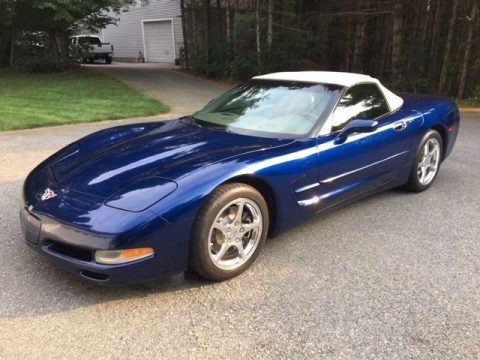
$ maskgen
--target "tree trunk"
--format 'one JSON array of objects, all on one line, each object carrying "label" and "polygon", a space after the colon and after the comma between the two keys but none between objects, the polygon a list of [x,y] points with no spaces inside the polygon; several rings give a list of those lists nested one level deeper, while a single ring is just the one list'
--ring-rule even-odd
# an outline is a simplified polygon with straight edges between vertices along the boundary
[{"label": "tree trunk", "polygon": [[438,41],[440,30],[440,26],[443,21],[442,16],[442,8],[443,0],[437,0],[436,3],[435,13],[431,33],[431,40],[430,49],[431,59],[429,68],[428,72],[428,76],[432,83],[435,83],[437,79],[437,75],[439,71],[438,62],[439,53],[438,49],[438,45],[439,41]]},{"label": "tree trunk", "polygon": [[222,13],[221,4],[221,0],[217,0],[216,3],[217,16],[218,26],[218,31],[219,39],[223,44],[225,41],[224,33],[225,35],[225,33],[223,29],[224,23],[222,19]]},{"label": "tree trunk", "polygon": [[262,55],[261,46],[261,38],[260,17],[260,0],[256,0],[255,4],[256,6],[255,10],[256,18],[256,39],[257,57],[257,61],[258,71],[260,74],[261,70]]},{"label": "tree trunk", "polygon": [[184,42],[183,41],[184,59],[184,65],[187,70],[190,68],[189,63],[189,51],[188,40],[187,27],[186,20],[187,22],[186,16],[185,5],[184,0],[180,0],[181,13],[182,21],[182,27]]},{"label": "tree trunk", "polygon": [[402,38],[403,16],[403,6],[401,1],[395,1],[393,8],[393,14],[392,47],[392,79],[398,78],[400,71],[402,44]]},{"label": "tree trunk", "polygon": [[267,38],[267,44],[269,49],[271,49],[273,41],[273,16],[274,0],[268,0],[268,11]]},{"label": "tree trunk", "polygon": [[[363,13],[358,15],[356,24],[355,29],[355,39],[353,55],[352,66],[354,72],[363,73],[363,63],[365,43],[365,34],[366,18]],[[358,3],[361,4],[361,2]]]},{"label": "tree trunk", "polygon": [[458,91],[458,95],[457,93],[458,98],[463,99],[465,90],[466,79],[472,44],[473,30],[477,13],[477,5],[475,1],[472,4],[471,14],[470,15],[470,19],[467,19],[468,23],[468,31],[467,38],[465,46],[463,59],[461,67],[461,73],[460,77]]},{"label": "tree trunk", "polygon": [[[422,48],[421,39],[422,29],[422,24],[427,22],[427,18],[423,8],[423,1],[422,1],[411,7],[415,14],[408,14],[408,31],[410,35],[407,44],[407,48],[401,51],[404,59],[400,65],[399,71],[410,79],[418,77],[423,77],[423,73],[418,76],[419,72],[418,66],[419,62],[417,55],[421,56],[418,49]],[[418,90],[414,89],[415,93]]]},{"label": "tree trunk", "polygon": [[231,18],[230,7],[230,0],[226,0],[226,38],[228,43],[231,44],[231,21],[230,16]]},{"label": "tree trunk", "polygon": [[444,53],[438,88],[439,93],[443,93],[446,89],[448,71],[450,64],[450,56],[452,44],[454,29],[455,31],[455,25],[459,0],[453,0],[452,11],[449,26],[447,38]]},{"label": "tree trunk", "polygon": [[383,18],[379,17],[373,18],[373,25],[374,33],[369,42],[367,43],[369,54],[374,54],[374,56],[368,56],[368,64],[367,72],[372,75],[376,77],[380,77],[380,72],[382,59],[381,59],[380,55],[384,46],[384,33],[382,30],[384,25],[383,22]]},{"label": "tree trunk", "polygon": [[[431,14],[432,10],[431,9],[431,0],[427,0],[426,3],[423,3],[422,13],[424,17],[420,25],[420,43],[423,50],[424,54],[428,53],[427,47],[428,48],[427,40],[428,32],[432,17]],[[418,71],[422,74],[426,74],[427,65],[426,61],[421,61]],[[422,76],[426,77],[425,75]]]},{"label": "tree trunk", "polygon": [[352,16],[348,16],[347,24],[347,28],[346,30],[347,34],[347,38],[345,50],[344,63],[344,70],[348,72],[349,71],[351,70],[351,61],[350,63],[351,55],[351,48],[352,28]]},{"label": "tree trunk", "polygon": [[10,51],[10,55],[9,64],[11,68],[14,64],[14,57],[15,39],[15,30],[14,21],[12,18],[11,27],[11,36]]},{"label": "tree trunk", "polygon": [[[302,34],[300,30],[302,30],[302,26],[303,8],[303,0],[298,0],[297,6],[298,4],[297,11],[297,29],[300,31],[297,31],[297,41],[300,41],[301,39]],[[272,11],[273,13],[273,8]]]},{"label": "tree trunk", "polygon": [[237,36],[238,31],[237,30],[237,14],[238,4],[238,0],[237,0],[235,5],[233,17],[233,32],[232,37],[233,53],[236,54],[237,52],[238,43]]},{"label": "tree trunk", "polygon": [[390,50],[389,41],[392,37],[392,30],[391,21],[390,17],[386,17],[383,22],[383,26],[380,30],[383,32],[383,36],[382,45],[380,53],[379,69],[379,76],[382,77],[390,76]]},{"label": "tree trunk", "polygon": [[191,18],[192,38],[192,48],[190,53],[191,57],[190,56],[191,60],[193,55],[193,59],[198,60],[199,49],[198,38],[197,36],[198,34],[197,19],[195,6],[190,7]]},{"label": "tree trunk", "polygon": [[209,63],[210,59],[210,5],[210,0],[203,0],[203,15],[204,45],[204,54],[206,62]]}]

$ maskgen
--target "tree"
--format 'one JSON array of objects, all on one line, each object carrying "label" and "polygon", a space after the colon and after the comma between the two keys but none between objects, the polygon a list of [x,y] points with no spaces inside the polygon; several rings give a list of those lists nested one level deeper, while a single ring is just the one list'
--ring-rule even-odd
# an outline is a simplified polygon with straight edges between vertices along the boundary
[{"label": "tree", "polygon": [[[187,32],[184,36],[192,46],[190,64],[198,73],[242,80],[256,73],[263,72],[298,70],[321,70],[362,72],[379,78],[393,88],[400,91],[435,92],[453,96],[469,97],[480,82],[480,45],[479,0],[366,0],[362,1],[312,0],[184,0],[187,16],[182,19],[188,23]],[[210,12],[212,26],[208,30],[208,47],[201,40],[205,26],[194,18],[202,19],[202,13]],[[222,41],[226,54],[214,53],[207,59],[202,55],[209,46],[217,46]],[[212,67],[222,71],[211,71]]]},{"label": "tree", "polygon": [[13,64],[14,56],[14,42],[16,30],[15,22],[16,4],[16,0],[5,0],[0,3],[0,66],[7,64],[11,66]]},{"label": "tree", "polygon": [[267,25],[267,44],[269,48],[270,49],[271,49],[273,42],[273,18],[274,4],[274,0],[268,0],[268,6]]},{"label": "tree", "polygon": [[256,0],[255,7],[256,28],[256,39],[257,59],[257,65],[259,69],[261,68],[262,60],[262,54],[261,33],[261,28],[260,7],[260,0]]},{"label": "tree", "polygon": [[451,51],[453,39],[453,37],[455,30],[455,24],[457,16],[457,11],[459,3],[459,0],[453,0],[452,9],[449,25],[444,54],[441,70],[439,83],[438,87],[438,91],[442,92],[446,90],[447,78],[450,62]]},{"label": "tree", "polygon": [[402,33],[403,17],[403,4],[399,1],[395,1],[393,7],[393,21],[392,44],[392,72],[393,78],[398,78],[400,70],[401,54],[402,39],[403,31]]},{"label": "tree", "polygon": [[[66,53],[67,49],[68,38],[75,29],[82,28],[94,31],[102,28],[117,21],[116,16],[127,6],[133,4],[136,0],[89,0],[77,1],[55,0],[7,0],[0,3],[0,12],[8,21],[3,23],[2,33],[11,37],[7,44],[11,47],[11,63],[14,62],[13,50],[16,43],[21,42],[23,37],[40,33],[46,34],[45,45],[49,53],[53,56]],[[3,43],[4,48],[7,45]]]},{"label": "tree", "polygon": [[472,1],[471,10],[470,16],[467,16],[466,19],[468,23],[468,32],[466,41],[464,49],[463,59],[461,67],[461,72],[459,84],[458,89],[458,95],[457,93],[458,98],[464,98],[466,80],[469,61],[470,61],[470,55],[473,42],[472,40],[473,36],[473,32],[476,19],[478,12],[478,6],[476,1]]},{"label": "tree", "polygon": [[210,0],[203,0],[203,22],[204,38],[203,36],[204,44],[204,55],[207,62],[210,60],[210,51],[211,47],[210,38]]},{"label": "tree", "polygon": [[[186,37],[184,40],[183,50],[184,56],[184,65],[187,70],[190,68],[189,59],[189,47],[188,40]],[[183,19],[186,17],[185,4],[185,0],[180,0],[181,14]],[[182,21],[182,31],[185,35],[187,33],[186,22],[187,21]]]}]

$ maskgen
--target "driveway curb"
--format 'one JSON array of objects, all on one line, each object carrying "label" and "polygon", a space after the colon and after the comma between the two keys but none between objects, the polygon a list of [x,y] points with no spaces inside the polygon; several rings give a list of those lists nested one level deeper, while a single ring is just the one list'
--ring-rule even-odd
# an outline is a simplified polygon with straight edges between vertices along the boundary
[{"label": "driveway curb", "polygon": [[460,107],[459,110],[462,113],[480,113],[480,108],[471,107],[473,108],[467,107]]}]

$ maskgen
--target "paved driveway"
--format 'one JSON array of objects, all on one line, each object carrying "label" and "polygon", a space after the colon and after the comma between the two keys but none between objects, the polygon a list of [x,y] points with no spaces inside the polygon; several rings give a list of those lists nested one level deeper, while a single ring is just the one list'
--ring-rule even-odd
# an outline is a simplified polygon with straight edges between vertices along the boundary
[{"label": "paved driveway", "polygon": [[332,359],[401,358],[478,359],[480,355],[480,164],[480,119],[479,115],[464,115],[456,150],[444,164],[434,186],[426,193],[414,194],[392,191],[378,195],[309,222],[297,229],[267,242],[265,249],[251,269],[241,276],[227,282],[217,284],[207,283],[191,275],[175,285],[159,283],[119,288],[102,288],[88,284],[56,267],[24,246],[18,223],[18,198],[24,177],[33,166],[61,146],[91,131],[111,124],[92,124],[0,133],[0,359],[119,359],[126,358],[231,359],[328,358]]},{"label": "paved driveway", "polygon": [[148,95],[169,105],[171,109],[171,114],[180,115],[190,114],[206,105],[209,101],[233,86],[220,82],[205,80],[179,71],[171,71],[171,65],[156,64],[115,63],[110,66],[101,64],[91,65],[87,65],[87,67],[109,74],[148,94]]}]

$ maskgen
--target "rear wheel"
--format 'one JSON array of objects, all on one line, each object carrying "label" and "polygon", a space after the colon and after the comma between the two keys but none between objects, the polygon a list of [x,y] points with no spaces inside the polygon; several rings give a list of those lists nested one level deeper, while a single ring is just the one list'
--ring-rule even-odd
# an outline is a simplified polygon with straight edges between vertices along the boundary
[{"label": "rear wheel", "polygon": [[246,184],[237,183],[223,185],[213,192],[197,216],[192,232],[190,255],[190,267],[206,279],[218,281],[226,280],[238,275],[244,271],[253,263],[265,241],[268,231],[269,222],[268,207],[262,195],[254,188]]},{"label": "rear wheel", "polygon": [[107,56],[105,59],[106,64],[111,64],[112,62],[112,58],[111,56]]},{"label": "rear wheel", "polygon": [[416,160],[412,168],[409,179],[406,185],[406,188],[412,191],[419,192],[426,190],[431,186],[437,175],[440,167],[443,151],[443,142],[439,133],[434,130],[429,130],[425,135],[422,140],[417,151]]}]

